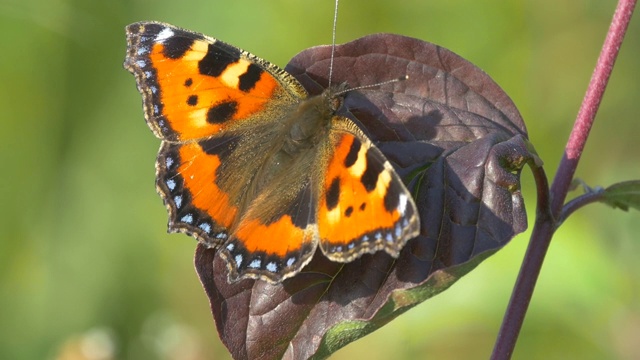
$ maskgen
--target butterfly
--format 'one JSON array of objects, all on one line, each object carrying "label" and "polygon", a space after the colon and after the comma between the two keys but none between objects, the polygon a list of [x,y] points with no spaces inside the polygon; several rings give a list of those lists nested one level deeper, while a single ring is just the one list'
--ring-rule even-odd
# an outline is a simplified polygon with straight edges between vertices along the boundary
[{"label": "butterfly", "polygon": [[343,101],[345,85],[333,86],[316,96],[310,96],[295,78],[280,68],[241,49],[204,35],[159,22],[140,22],[126,26],[127,51],[124,67],[135,76],[138,89],[142,96],[146,122],[161,142],[156,164],[156,187],[169,212],[168,231],[190,234],[207,247],[216,249],[227,265],[229,282],[249,278],[278,283],[299,273],[318,249],[331,261],[345,263],[350,262],[364,254],[382,250],[396,258],[407,241],[419,234],[418,212],[412,196],[388,160],[357,125],[348,118],[336,114]]}]

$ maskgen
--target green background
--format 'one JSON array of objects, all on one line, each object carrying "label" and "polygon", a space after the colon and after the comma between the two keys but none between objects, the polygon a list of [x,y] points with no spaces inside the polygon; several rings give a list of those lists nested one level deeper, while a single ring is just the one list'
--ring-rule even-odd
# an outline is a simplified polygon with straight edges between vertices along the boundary
[{"label": "green background", "polygon": [[[178,1],[0,0],[0,359],[225,359],[229,356],[217,336],[206,299],[191,264],[196,241],[184,235],[166,235],[166,212],[154,189],[154,160],[159,143],[143,121],[141,101],[132,76],[121,67],[125,52],[124,25],[141,20],[160,20],[218,37],[282,66],[301,49],[330,42],[333,7],[332,0],[282,1]],[[609,23],[616,2],[590,0],[466,1],[342,1],[337,32],[338,43],[376,32],[392,32],[424,39],[451,49],[484,69],[509,93],[525,118],[530,134],[550,176],[554,174]],[[582,210],[564,224],[553,241],[514,358],[632,359],[640,353],[640,241],[640,219],[637,212],[626,213],[595,205]],[[488,358],[529,237],[523,234],[444,293],[406,313],[382,329],[339,351],[333,359],[435,359]],[[593,186],[640,178],[638,135],[640,131],[640,25],[635,20],[630,29],[577,174]],[[531,220],[535,202],[530,173],[524,172],[523,185]]]}]

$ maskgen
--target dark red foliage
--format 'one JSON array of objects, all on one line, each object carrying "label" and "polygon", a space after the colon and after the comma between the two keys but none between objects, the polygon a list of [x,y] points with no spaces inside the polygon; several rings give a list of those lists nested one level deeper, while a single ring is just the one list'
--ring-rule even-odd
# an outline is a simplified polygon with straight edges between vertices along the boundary
[{"label": "dark red foliage", "polygon": [[[526,217],[519,184],[520,170],[532,157],[526,146],[526,128],[515,106],[507,95],[482,70],[448,50],[424,41],[391,34],[374,34],[336,47],[333,84],[347,83],[350,88],[373,84],[408,75],[408,80],[347,93],[341,113],[358,123],[393,164],[414,195],[421,217],[421,235],[407,244],[397,260],[382,252],[363,257],[349,264],[332,263],[317,252],[311,263],[298,275],[277,286],[251,279],[228,284],[226,263],[213,250],[198,246],[195,259],[197,270],[211,303],[211,307],[221,339],[236,359],[259,359],[324,357],[350,342],[383,325],[411,307],[442,291],[526,228]],[[319,94],[328,84],[330,46],[307,49],[294,57],[286,68],[313,94]],[[348,332],[344,327],[333,328],[349,322]]]}]

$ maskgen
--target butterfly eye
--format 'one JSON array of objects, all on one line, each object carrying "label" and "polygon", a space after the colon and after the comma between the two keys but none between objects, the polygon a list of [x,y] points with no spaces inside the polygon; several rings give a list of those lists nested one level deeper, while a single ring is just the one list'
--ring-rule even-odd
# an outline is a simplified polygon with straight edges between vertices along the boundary
[{"label": "butterfly eye", "polygon": [[342,106],[343,102],[343,97],[341,96],[332,96],[329,101],[329,105],[333,112],[334,111],[335,112]]}]

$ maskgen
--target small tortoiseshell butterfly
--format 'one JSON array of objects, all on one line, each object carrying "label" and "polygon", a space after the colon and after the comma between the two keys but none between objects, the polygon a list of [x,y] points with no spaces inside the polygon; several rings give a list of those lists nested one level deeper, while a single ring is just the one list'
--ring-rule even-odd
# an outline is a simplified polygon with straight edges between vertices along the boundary
[{"label": "small tortoiseshell butterfly", "polygon": [[297,80],[280,68],[243,50],[204,35],[157,22],[139,22],[126,27],[128,46],[124,67],[135,75],[138,89],[142,95],[146,121],[156,136],[162,140],[156,164],[156,186],[169,211],[169,231],[190,234],[206,246],[217,248],[228,265],[230,281],[251,277],[277,283],[295,275],[310,261],[318,246],[327,258],[336,262],[349,262],[364,254],[383,250],[396,258],[407,241],[419,234],[419,221],[416,206],[410,193],[385,157],[354,122],[335,113],[342,104],[341,87],[331,87],[318,96],[310,96]]}]

